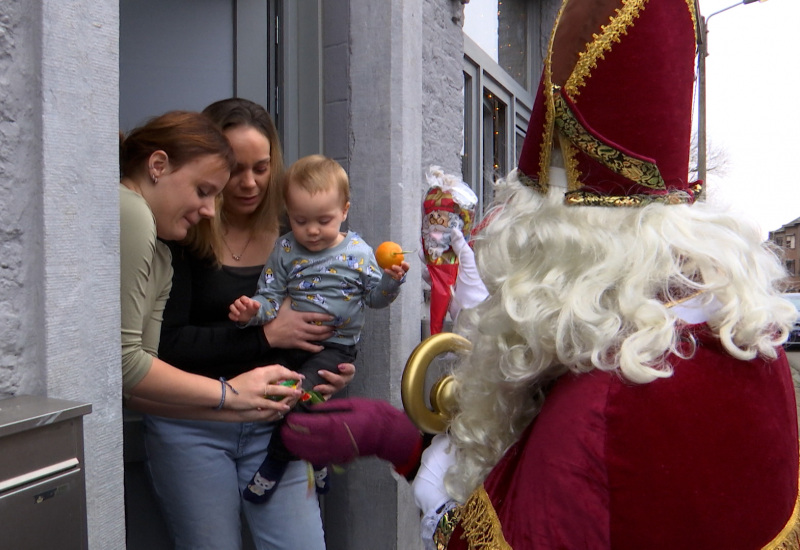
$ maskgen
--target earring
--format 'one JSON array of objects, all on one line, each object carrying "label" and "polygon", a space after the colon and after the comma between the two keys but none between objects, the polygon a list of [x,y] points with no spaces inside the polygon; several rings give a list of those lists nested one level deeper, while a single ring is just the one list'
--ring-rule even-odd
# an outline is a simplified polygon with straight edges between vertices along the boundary
[{"label": "earring", "polygon": [[150,176],[153,183],[153,184],[157,184],[158,182],[158,177],[153,173],[151,173]]}]

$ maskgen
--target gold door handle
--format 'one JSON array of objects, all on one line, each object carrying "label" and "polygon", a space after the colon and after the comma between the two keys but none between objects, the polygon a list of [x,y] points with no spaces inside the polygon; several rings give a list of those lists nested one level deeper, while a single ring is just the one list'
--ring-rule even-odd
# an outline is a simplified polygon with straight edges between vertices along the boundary
[{"label": "gold door handle", "polygon": [[437,356],[447,352],[462,352],[471,350],[471,342],[456,333],[445,332],[430,336],[420,343],[409,356],[404,371],[401,384],[401,394],[403,405],[408,416],[421,431],[428,433],[441,433],[445,431],[455,411],[456,407],[452,375],[447,375],[437,381],[431,389],[430,396],[431,409],[427,407],[424,397],[424,392],[426,373],[431,363]]}]

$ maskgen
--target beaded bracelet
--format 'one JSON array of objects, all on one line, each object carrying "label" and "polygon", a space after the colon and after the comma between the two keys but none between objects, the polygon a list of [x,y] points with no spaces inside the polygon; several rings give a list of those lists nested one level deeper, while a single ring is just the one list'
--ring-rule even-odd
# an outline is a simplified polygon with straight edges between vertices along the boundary
[{"label": "beaded bracelet", "polygon": [[224,377],[220,377],[219,380],[221,383],[221,398],[219,403],[215,410],[221,410],[224,405],[226,397],[226,388],[230,388],[234,394],[238,395],[239,393]]}]

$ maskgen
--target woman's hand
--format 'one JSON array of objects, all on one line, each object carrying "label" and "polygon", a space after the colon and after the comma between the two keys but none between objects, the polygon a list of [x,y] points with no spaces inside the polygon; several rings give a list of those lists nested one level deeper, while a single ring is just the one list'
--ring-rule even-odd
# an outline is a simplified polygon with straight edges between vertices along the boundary
[{"label": "woman's hand", "polygon": [[332,320],[331,316],[321,313],[299,312],[292,309],[290,305],[290,300],[286,298],[280,308],[276,318],[262,327],[266,338],[271,347],[287,349],[299,349],[316,353],[322,350],[322,346],[313,343],[322,341],[332,336],[333,331],[330,326],[321,324]]},{"label": "woman's hand", "polygon": [[338,364],[338,374],[325,370],[321,370],[317,373],[328,382],[325,384],[319,384],[312,389],[323,395],[327,401],[331,396],[345,387],[353,380],[356,370],[354,365],[349,363]]},{"label": "woman's hand", "polygon": [[294,380],[301,381],[304,376],[279,365],[271,365],[257,368],[240,375],[228,381],[223,408],[239,411],[254,410],[258,411],[271,410],[276,411],[280,417],[291,409],[302,394],[301,390],[279,384],[287,380]]}]

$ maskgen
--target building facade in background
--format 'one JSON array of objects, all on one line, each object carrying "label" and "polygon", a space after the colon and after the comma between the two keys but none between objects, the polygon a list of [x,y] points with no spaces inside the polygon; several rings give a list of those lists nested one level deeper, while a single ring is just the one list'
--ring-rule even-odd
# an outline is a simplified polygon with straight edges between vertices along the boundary
[{"label": "building facade in background", "polygon": [[789,275],[786,282],[785,292],[800,292],[800,218],[798,218],[769,233],[769,241],[779,248],[783,255],[784,264]]}]

